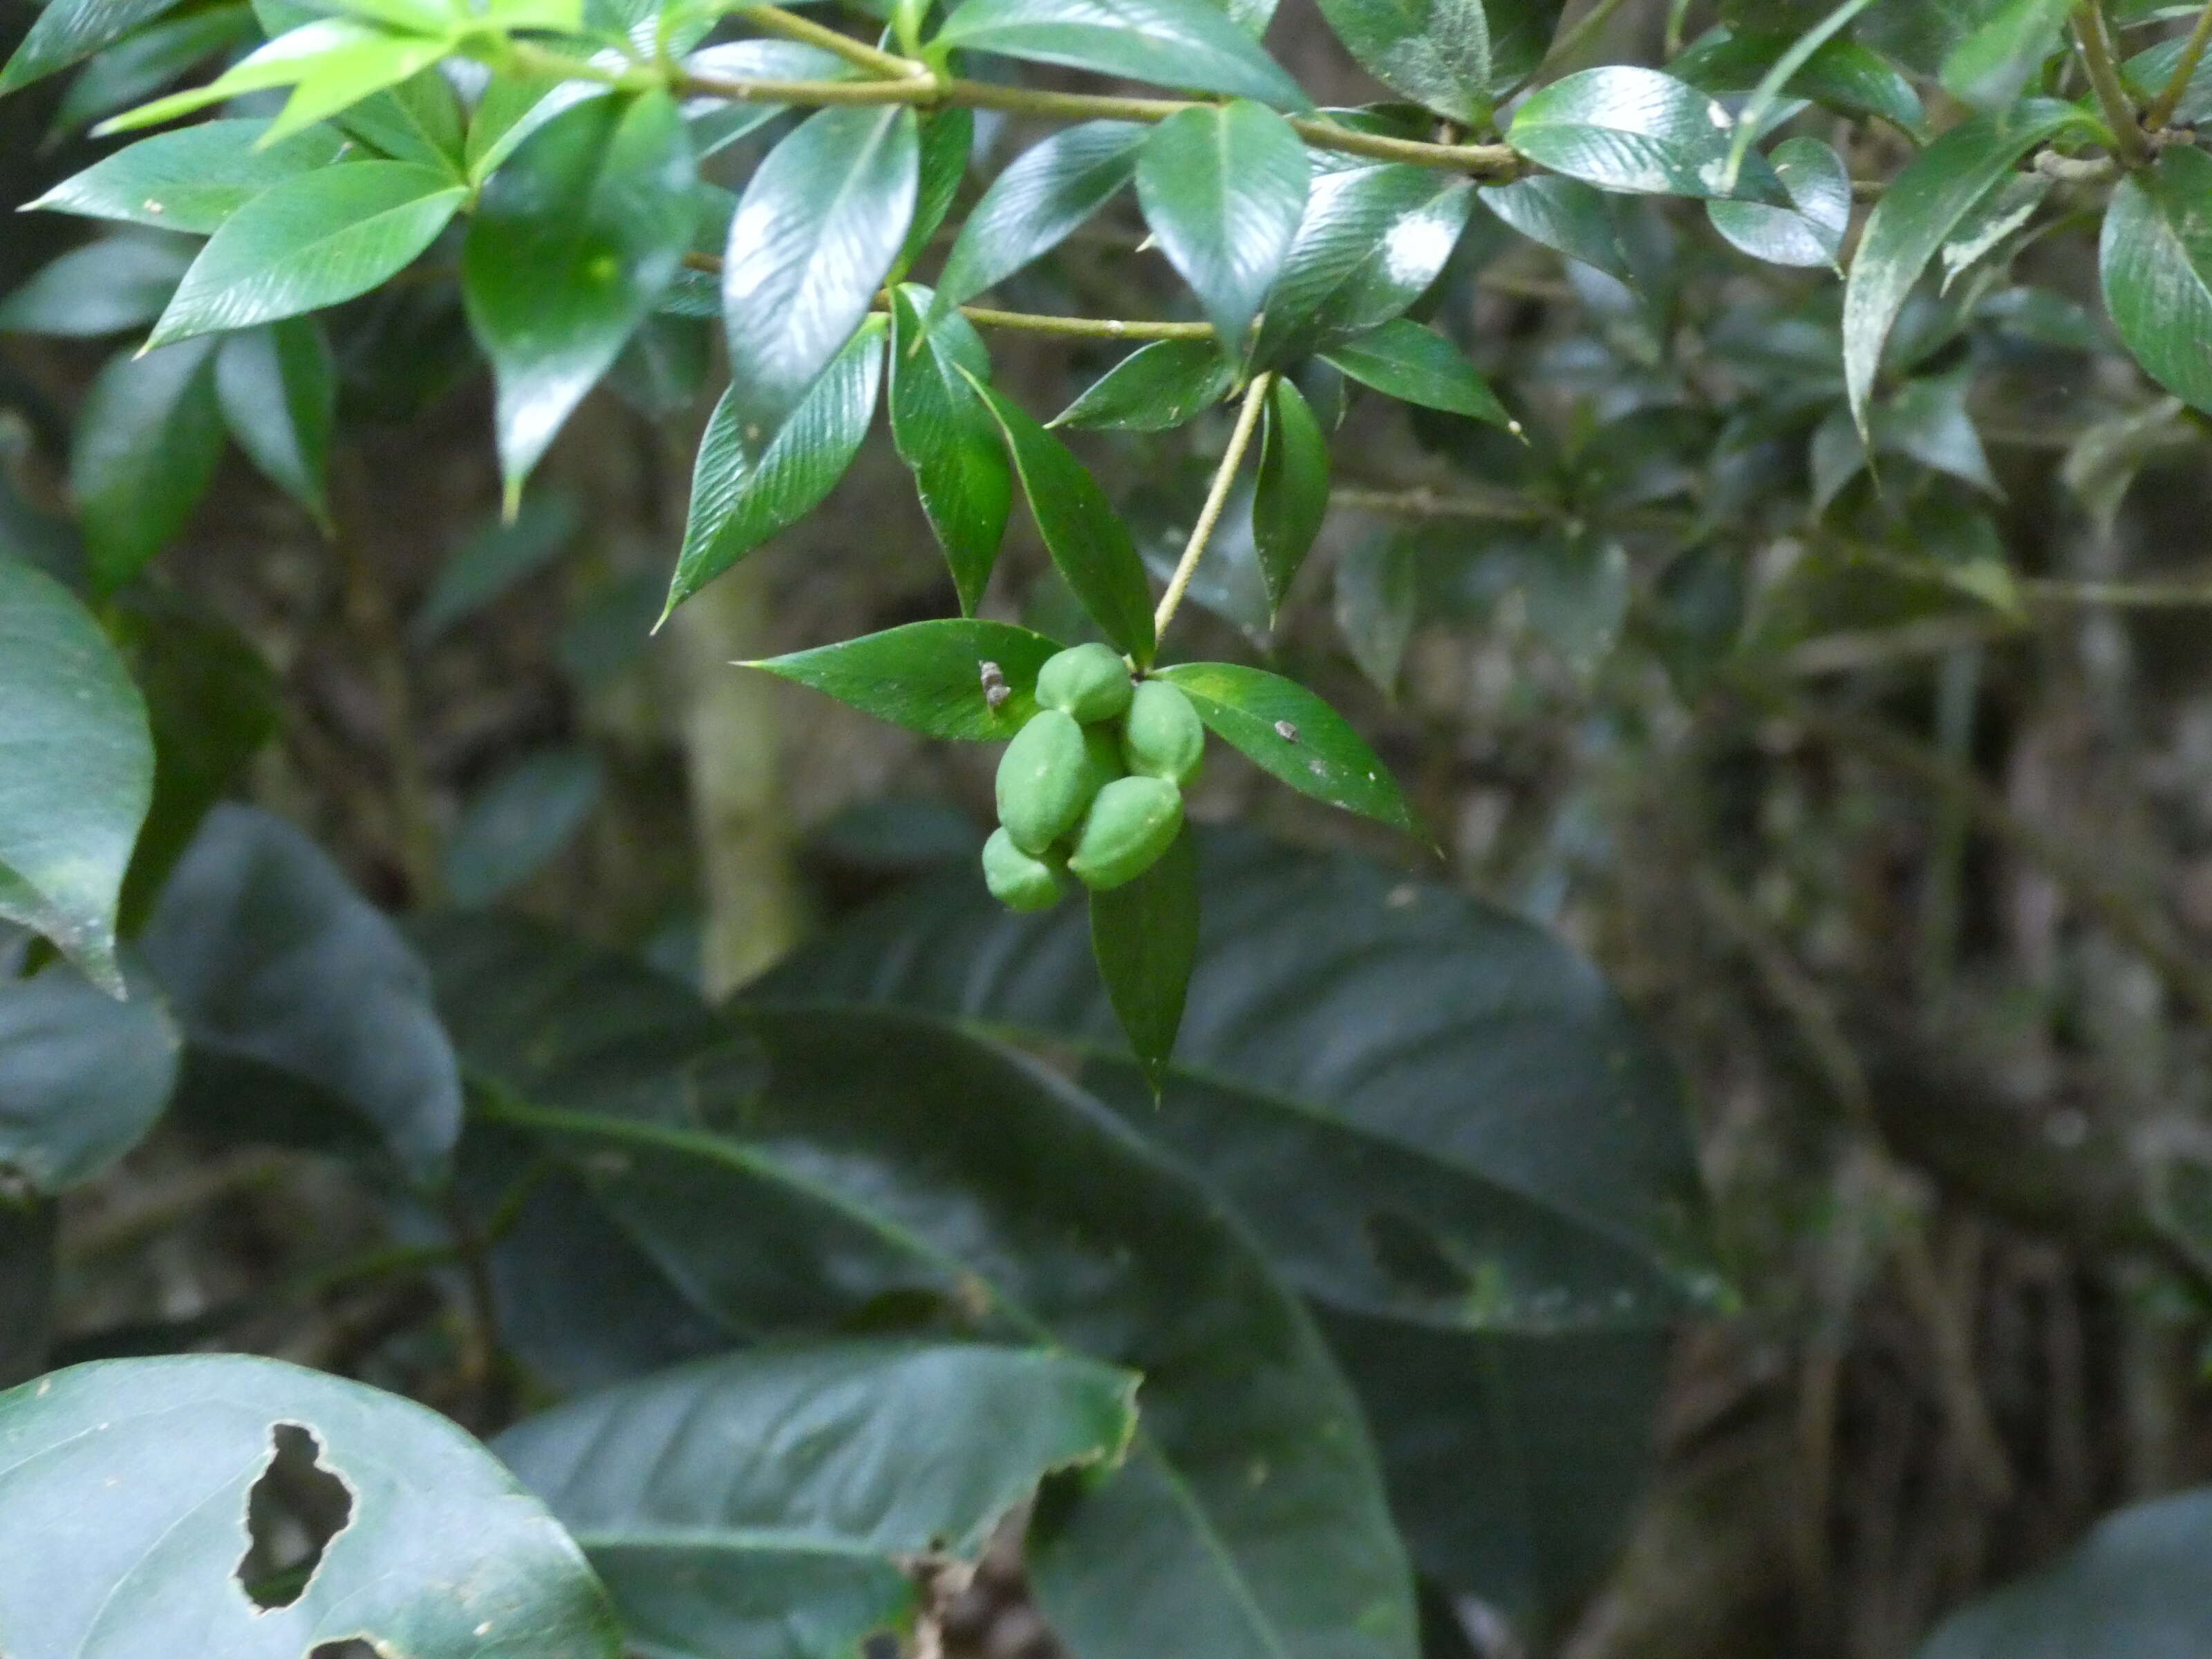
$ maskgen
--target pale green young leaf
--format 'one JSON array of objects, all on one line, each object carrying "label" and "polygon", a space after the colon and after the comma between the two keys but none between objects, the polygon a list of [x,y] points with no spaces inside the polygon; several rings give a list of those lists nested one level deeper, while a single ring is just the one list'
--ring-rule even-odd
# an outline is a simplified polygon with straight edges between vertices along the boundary
[{"label": "pale green young leaf", "polygon": [[455,214],[467,192],[443,172],[404,161],[362,161],[302,173],[274,185],[230,216],[202,250],[156,326],[149,343],[161,344],[206,333],[240,329],[338,304],[375,288],[408,265],[426,249]]},{"label": "pale green young leaf", "polygon": [[252,9],[240,0],[162,20],[101,52],[75,76],[53,118],[49,140],[76,132],[104,117],[137,103],[172,83],[209,58],[259,37]]},{"label": "pale green young leaf", "polygon": [[260,142],[271,144],[428,67],[447,53],[445,40],[391,34],[364,24],[343,18],[321,18],[279,35],[208,85],[159,99],[101,124],[99,135],[155,125],[246,93],[292,86],[294,93]]},{"label": "pale green young leaf", "polygon": [[453,182],[465,182],[465,118],[452,85],[436,67],[418,70],[406,79],[352,104],[336,118],[336,125],[387,159],[410,161],[450,173]]},{"label": "pale green young leaf", "polygon": [[28,977],[0,981],[0,1165],[36,1194],[52,1195],[101,1175],[143,1139],[165,1109],[176,1079],[182,1043],[155,988],[140,973],[121,1001],[94,986],[70,964],[55,963]]}]

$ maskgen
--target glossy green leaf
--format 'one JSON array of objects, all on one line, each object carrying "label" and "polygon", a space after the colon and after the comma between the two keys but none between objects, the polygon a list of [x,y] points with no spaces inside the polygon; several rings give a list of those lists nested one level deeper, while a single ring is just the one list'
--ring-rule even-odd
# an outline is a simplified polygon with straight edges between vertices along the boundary
[{"label": "glossy green leaf", "polygon": [[1000,550],[1012,505],[1012,472],[995,422],[961,371],[988,375],[988,354],[969,325],[955,313],[925,321],[933,308],[928,290],[904,284],[894,295],[890,341],[890,424],[895,447],[915,477],[921,502],[947,561],[963,615],[973,615],[981,600]]},{"label": "glossy green leaf", "polygon": [[1109,1000],[1140,1067],[1157,1092],[1175,1048],[1198,949],[1201,901],[1194,836],[1187,822],[1166,853],[1144,874],[1117,887],[1089,896],[1089,918],[1093,955]]},{"label": "glossy green leaf", "polygon": [[902,275],[928,246],[956,202],[975,152],[975,112],[963,106],[929,111],[921,115],[918,137],[918,184],[915,210],[894,268]]},{"label": "glossy green leaf", "polygon": [[2006,0],[1947,55],[1941,76],[1945,88],[1963,103],[1978,109],[2002,108],[2014,100],[2049,56],[2060,49],[2070,0]]},{"label": "glossy green leaf", "polygon": [[1306,213],[1267,306],[1255,356],[1260,367],[1275,367],[1332,341],[1365,331],[1402,313],[1428,289],[1444,269],[1472,211],[1474,192],[1469,181],[1437,169],[1393,163],[1319,173],[1313,180]]},{"label": "glossy green leaf", "polygon": [[1538,243],[1595,269],[1633,289],[1638,278],[1622,245],[1611,200],[1591,185],[1557,175],[1539,174],[1508,185],[1492,186],[1480,191],[1482,204],[1514,229]]},{"label": "glossy green leaf", "polygon": [[344,146],[343,136],[328,126],[313,129],[265,148],[258,145],[270,124],[263,119],[215,119],[139,140],[59,184],[27,206],[210,235],[244,204],[275,184],[331,164]]},{"label": "glossy green leaf", "polygon": [[[819,47],[794,41],[763,39],[719,42],[692,54],[685,62],[687,73],[708,78],[830,81],[860,78],[864,72],[846,59]],[[788,106],[702,96],[686,100],[683,109],[696,155],[702,161],[736,143],[787,112]]]},{"label": "glossy green leaf", "polygon": [[1131,181],[1150,128],[1130,123],[1091,122],[1066,128],[1030,148],[1000,173],[966,218],[948,256],[933,301],[933,317],[987,290],[1063,241]]},{"label": "glossy green leaf", "polygon": [[609,1585],[630,1638],[659,1655],[708,1659],[733,1651],[829,1656],[854,1652],[871,1633],[906,1633],[921,1605],[919,1589],[900,1563],[926,1554],[975,1559],[1000,1520],[1054,1472],[1118,1462],[1134,1430],[1133,1376],[1054,1352],[971,1344],[847,1340],[765,1346],[695,1363],[570,1403],[507,1431],[494,1449],[552,1508]]},{"label": "glossy green leaf", "polygon": [[1246,98],[1292,111],[1311,107],[1304,92],[1224,12],[1202,0],[961,0],[936,35],[937,45],[1060,65],[1168,86]]},{"label": "glossy green leaf", "polygon": [[228,431],[263,473],[326,524],[328,517],[325,477],[337,398],[336,370],[321,330],[311,319],[293,318],[228,337],[221,343],[216,356],[215,381],[218,402]]},{"label": "glossy green leaf", "polygon": [[1791,102],[1785,90],[1788,82],[1829,42],[1838,38],[1876,0],[1835,0],[1816,23],[1799,33],[1764,74],[1735,115],[1728,161],[1722,177],[1722,195],[1742,195],[1778,203],[1785,199],[1779,189],[1742,188],[1747,179],[1757,180],[1753,146],[1787,116]]},{"label": "glossy green leaf", "polygon": [[1212,340],[1170,338],[1142,346],[1093,383],[1050,424],[1086,429],[1158,431],[1180,427],[1221,401],[1235,382],[1237,369]]},{"label": "glossy green leaf", "polygon": [[1336,625],[1360,671],[1386,695],[1395,696],[1404,654],[1416,619],[1417,596],[1416,542],[1407,536],[1382,533],[1369,537],[1346,551],[1336,565],[1334,599]]},{"label": "glossy green leaf", "polygon": [[1561,173],[1609,191],[1709,198],[1736,195],[1773,201],[1780,193],[1755,169],[1746,169],[1740,182],[1729,179],[1730,148],[1736,124],[1709,94],[1660,71],[1626,64],[1581,71],[1537,90],[1518,108],[1507,134],[1508,143],[1529,159]]},{"label": "glossy green leaf", "polygon": [[1487,15],[1494,89],[1502,96],[1518,88],[1538,67],[1554,43],[1566,6],[1565,0],[1484,0],[1484,9]]},{"label": "glossy green leaf", "polygon": [[338,304],[380,285],[420,256],[456,213],[466,191],[442,173],[410,162],[364,161],[305,173],[273,185],[234,213],[214,234],[184,278],[155,329],[150,343],[161,345],[207,332],[238,330]]},{"label": "glossy green leaf", "polygon": [[1830,146],[1815,138],[1797,137],[1776,146],[1769,159],[1793,205],[1787,209],[1747,201],[1708,201],[1705,209],[1714,228],[1741,252],[1771,264],[1809,268],[1836,267],[1851,214],[1852,186],[1844,162]]},{"label": "glossy green leaf", "polygon": [[1306,205],[1310,170],[1304,143],[1279,115],[1247,99],[1222,106],[1198,106],[1174,115],[1157,126],[1139,155],[1137,191],[1155,241],[1196,294],[1227,357],[1240,358],[1249,327],[1283,268]]},{"label": "glossy green leaf", "polygon": [[522,483],[574,408],[606,371],[678,270],[693,229],[695,163],[678,111],[665,94],[652,93],[625,100],[599,99],[571,108],[537,130],[492,176],[478,199],[462,252],[462,289],[472,331],[492,362],[497,386],[495,429],[507,497],[518,501]]},{"label": "glossy green leaf", "polygon": [[2212,408],[2212,158],[2192,149],[2172,149],[2151,167],[2125,177],[2115,191],[2103,226],[2100,251],[2101,279],[2107,309],[2115,327],[2140,365],[2157,382],[2198,409]]},{"label": "glossy green leaf", "polygon": [[603,769],[587,750],[556,747],[528,754],[489,779],[471,796],[444,850],[443,872],[447,897],[463,908],[481,908],[526,883],[555,859],[579,831],[598,802],[603,784]]},{"label": "glossy green leaf", "polygon": [[173,10],[179,0],[52,0],[42,10],[0,74],[0,94],[9,92],[70,66]]},{"label": "glossy green leaf", "polygon": [[392,923],[362,897],[325,854],[297,830],[264,811],[228,803],[213,810],[167,881],[140,942],[191,1048],[186,1087],[224,1109],[249,1106],[257,1096],[301,1102],[298,1113],[332,1107],[374,1126],[401,1166],[420,1179],[436,1175],[458,1136],[461,1115],[460,1080],[452,1048],[433,1009],[425,970]]},{"label": "glossy green leaf", "polygon": [[416,162],[450,174],[450,182],[461,183],[469,179],[465,163],[466,119],[453,86],[437,67],[420,70],[396,84],[353,103],[337,117],[334,124],[387,159]]},{"label": "glossy green leaf", "polygon": [[214,341],[194,340],[138,356],[119,356],[102,368],[80,408],[70,457],[70,478],[94,584],[104,593],[124,586],[180,531],[210,482],[222,448],[223,432],[213,377]]},{"label": "glossy green leaf", "polygon": [[1028,1534],[1030,1582],[1039,1610],[1073,1652],[1112,1659],[1193,1648],[1230,1659],[1310,1659],[1354,1651],[1412,1659],[1411,1585],[1356,1409],[1304,1315],[1209,1195],[1095,1102],[1041,1068],[927,1022],[879,1013],[751,1011],[735,1026],[705,1021],[684,994],[616,961],[553,948],[544,934],[512,927],[450,939],[432,952],[472,1068],[507,1091],[499,1115],[577,1170],[615,1218],[695,1300],[742,1328],[772,1334],[890,1297],[933,1299],[983,1336],[1046,1342],[1144,1374],[1139,1423],[1127,1462],[1111,1478],[1054,1483],[1039,1503]]},{"label": "glossy green leaf", "polygon": [[[295,1659],[319,1645],[360,1638],[415,1659],[527,1652],[542,1659],[615,1659],[620,1648],[613,1617],[580,1551],[550,1516],[469,1436],[431,1409],[356,1382],[255,1357],[204,1354],[79,1364],[0,1396],[0,1552],[13,1565],[0,1589],[0,1621],[13,1659],[167,1650],[186,1629],[204,1650],[244,1659]],[[239,1583],[247,1499],[288,1435],[345,1490],[348,1519],[289,1605],[258,1607]]]},{"label": "glossy green leaf", "polygon": [[[2179,35],[2154,45],[2128,60],[2120,69],[2124,83],[2146,102],[2161,94],[2179,68],[2186,38]],[[2200,125],[2212,113],[2212,52],[2198,59],[2173,110],[2176,123]]]},{"label": "glossy green leaf", "polygon": [[1492,74],[1489,23],[1481,0],[1323,0],[1322,9],[1331,27],[1358,61],[1383,83],[1440,114],[1465,125],[1477,125],[1488,116]]},{"label": "glossy green leaf", "polygon": [[797,408],[765,445],[742,408],[738,386],[734,381],[715,409],[700,444],[684,543],[663,615],[766,540],[801,519],[820,504],[850,466],[872,422],[883,376],[884,328],[870,322],[856,333],[805,392]]},{"label": "glossy green leaf", "polygon": [[774,436],[860,326],[899,252],[914,214],[918,185],[918,128],[911,108],[853,106],[819,111],[770,153],[747,185],[732,220],[723,273],[723,306],[732,380],[724,403],[737,438],[756,453]]},{"label": "glossy green leaf", "polygon": [[418,644],[428,643],[491,603],[556,559],[573,542],[581,526],[575,507],[567,496],[538,495],[526,498],[514,519],[488,521],[465,538],[440,568],[428,595],[410,624],[410,636]]},{"label": "glossy green leaf", "polygon": [[143,328],[161,314],[191,261],[192,248],[179,238],[126,234],[105,237],[64,254],[43,268],[0,303],[0,331],[87,337],[105,336]]},{"label": "glossy green leaf", "polygon": [[1177,1051],[1160,1102],[1136,1080],[1074,907],[1024,917],[1006,913],[965,868],[917,884],[843,922],[775,970],[754,993],[766,1000],[823,1006],[888,1005],[1077,1050],[1091,1081],[1127,1080],[1104,1096],[1135,1127],[1200,1171],[1260,1233],[1281,1272],[1327,1306],[1451,1328],[1530,1334],[1660,1328],[1680,1309],[1718,1300],[1701,1231],[1705,1210],[1680,1085],[1662,1053],[1589,965],[1544,931],[1437,884],[1344,854],[1317,856],[1233,830],[1198,831],[1205,917]]},{"label": "glossy green leaf", "polygon": [[1432,330],[1402,318],[1337,343],[1320,355],[1351,379],[1402,401],[1492,422],[1517,433],[1521,429],[1486,381],[1455,345]]},{"label": "glossy green leaf", "polygon": [[393,33],[348,18],[318,18],[276,38],[205,86],[167,95],[105,122],[95,132],[100,135],[155,125],[245,94],[291,87],[291,94],[269,129],[268,143],[300,131],[427,70],[447,53],[446,40]]},{"label": "glossy green leaf", "polygon": [[1190,696],[1207,728],[1279,780],[1316,799],[1403,830],[1414,828],[1412,813],[1390,773],[1352,727],[1322,699],[1296,682],[1258,669],[1230,664],[1194,663],[1174,665],[1160,673]]},{"label": "glossy green leaf", "polygon": [[161,1115],[175,1081],[180,1041],[155,988],[142,977],[127,1000],[118,1001],[64,963],[54,963],[32,977],[0,982],[0,1167],[38,1193],[50,1195],[96,1177],[137,1144]]},{"label": "glossy green leaf", "polygon": [[46,936],[100,988],[119,996],[124,985],[114,959],[117,903],[125,869],[151,797],[155,758],[143,701],[93,619],[53,578],[12,557],[0,556],[0,916]]},{"label": "glossy green leaf", "polygon": [[[1037,671],[1062,645],[1031,630],[998,622],[963,618],[910,623],[878,634],[746,665],[822,692],[878,719],[939,739],[1001,742],[1011,738],[1038,708],[1034,694]],[[1009,694],[994,708],[983,672],[985,664],[994,665]]]},{"label": "glossy green leaf", "polygon": [[[1808,98],[1845,115],[1877,117],[1917,137],[1924,131],[1925,112],[1912,84],[1893,64],[1856,40],[1838,37],[1825,41],[1784,82],[1781,90],[1790,95]],[[1722,25],[1711,31],[1667,66],[1668,72],[1709,93],[1750,93],[1796,42],[1790,33],[1729,28]]]},{"label": "glossy green leaf", "polygon": [[258,32],[251,6],[242,3],[222,3],[155,22],[100,52],[73,80],[55,113],[49,139],[75,132],[161,89],[214,55],[258,39]]},{"label": "glossy green leaf", "polygon": [[1269,386],[1252,513],[1253,532],[1271,607],[1279,612],[1318,534],[1328,507],[1330,471],[1327,438],[1303,394],[1289,378],[1278,375]]},{"label": "glossy green leaf", "polygon": [[2075,106],[2051,100],[2031,100],[2006,110],[1984,113],[1951,129],[1914,159],[1896,179],[1870,216],[1852,261],[1845,291],[1843,332],[1844,366],[1852,410],[1863,430],[1886,341],[1914,285],[1955,227],[2021,156],[2082,118]]},{"label": "glossy green leaf", "polygon": [[1109,641],[1142,666],[1150,661],[1155,642],[1150,588],[1131,534],[1089,472],[1055,438],[1011,399],[970,378],[1001,430],[1041,535],[1062,577]]}]

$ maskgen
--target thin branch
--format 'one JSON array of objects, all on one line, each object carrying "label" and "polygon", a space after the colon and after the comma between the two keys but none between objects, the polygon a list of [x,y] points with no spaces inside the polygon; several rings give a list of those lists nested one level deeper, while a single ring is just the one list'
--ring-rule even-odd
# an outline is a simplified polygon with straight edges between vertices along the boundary
[{"label": "thin branch", "polygon": [[767,32],[824,49],[877,76],[896,79],[921,78],[931,75],[927,64],[887,53],[805,17],[771,3],[749,3],[736,8],[735,14]]},{"label": "thin branch", "polygon": [[2015,583],[2024,599],[2041,604],[2153,609],[2212,607],[2212,581],[2159,583],[2024,578]]},{"label": "thin branch", "polygon": [[2093,0],[2083,0],[2074,8],[2072,21],[2083,63],[2114,139],[2116,152],[2124,165],[2135,168],[2148,161],[2148,148],[2138,115],[2118,72],[2100,9]]},{"label": "thin branch", "polygon": [[1444,496],[1423,485],[1398,490],[1344,485],[1330,492],[1331,506],[1416,519],[1453,520],[1500,523],[1541,523],[1559,515],[1559,508],[1504,493],[1483,495],[1459,493]]},{"label": "thin branch", "polygon": [[2212,3],[2206,4],[2185,45],[2171,76],[2145,112],[2143,125],[2152,131],[2166,130],[2209,46],[2212,46]]},{"label": "thin branch", "polygon": [[1190,538],[1156,611],[1154,626],[1156,637],[1164,635],[1177,611],[1224,508],[1237,474],[1255,431],[1275,376],[1269,371],[1256,374],[1247,389],[1238,418]]}]

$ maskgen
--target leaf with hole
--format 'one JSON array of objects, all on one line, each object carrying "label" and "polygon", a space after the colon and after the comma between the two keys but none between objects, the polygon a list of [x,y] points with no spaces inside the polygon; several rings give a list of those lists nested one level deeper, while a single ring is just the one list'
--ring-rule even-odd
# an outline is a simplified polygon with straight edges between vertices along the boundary
[{"label": "leaf with hole", "polygon": [[[184,1629],[204,1651],[247,1659],[296,1659],[319,1646],[358,1640],[416,1659],[529,1653],[535,1659],[616,1659],[620,1646],[612,1614],[580,1552],[544,1508],[465,1432],[430,1409],[359,1383],[240,1354],[194,1355],[78,1364],[0,1395],[0,1553],[12,1566],[0,1589],[0,1620],[12,1659],[170,1650]],[[283,1516],[323,1547],[295,1562],[278,1555]],[[281,1461],[290,1476],[280,1485],[269,1473]]]},{"label": "leaf with hole", "polygon": [[569,109],[543,125],[492,175],[478,198],[462,252],[462,290],[472,331],[492,362],[497,390],[495,426],[507,500],[517,501],[524,481],[573,410],[607,370],[677,274],[693,232],[696,167],[678,112],[667,94],[653,92],[623,100],[598,99]]},{"label": "leaf with hole", "polygon": [[382,284],[422,254],[457,212],[467,191],[443,173],[408,161],[362,161],[307,172],[274,185],[228,217],[201,251],[158,323],[149,343],[162,344],[214,331],[234,331],[339,304]]},{"label": "leaf with hole", "polygon": [[[951,619],[911,623],[873,635],[746,665],[823,693],[878,719],[936,738],[962,741],[1009,741],[1039,708],[1035,697],[1036,676],[1044,662],[1064,648],[1059,642],[1026,629],[991,620]],[[1007,694],[994,706],[983,670],[993,664]]]},{"label": "leaf with hole", "polygon": [[894,447],[915,477],[920,501],[947,561],[963,615],[972,616],[980,604],[999,552],[1012,507],[1012,472],[996,422],[962,372],[986,377],[990,370],[988,352],[967,319],[951,313],[927,320],[936,310],[927,289],[903,284],[892,297],[890,409]]},{"label": "leaf with hole", "polygon": [[706,1659],[736,1650],[783,1652],[794,1626],[805,1629],[807,1653],[855,1652],[872,1633],[908,1634],[923,1603],[904,1562],[924,1555],[975,1560],[999,1522],[1053,1473],[1118,1463],[1135,1428],[1134,1376],[1068,1354],[969,1343],[846,1340],[766,1346],[693,1363],[568,1403],[505,1432],[493,1449],[552,1508],[608,1585],[631,1640],[662,1655]]}]

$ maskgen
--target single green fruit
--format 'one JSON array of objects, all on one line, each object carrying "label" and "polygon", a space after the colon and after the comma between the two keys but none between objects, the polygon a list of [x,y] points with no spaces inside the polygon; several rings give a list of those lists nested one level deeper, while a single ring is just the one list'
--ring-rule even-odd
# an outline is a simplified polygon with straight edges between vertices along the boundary
[{"label": "single green fruit", "polygon": [[1069,871],[1095,892],[1115,889],[1144,873],[1161,857],[1174,841],[1182,822],[1182,793],[1173,782],[1159,778],[1133,776],[1110,782],[1101,790],[1085,818],[1076,848],[1068,862]]},{"label": "single green fruit", "polygon": [[1077,826],[1100,787],[1082,727],[1066,712],[1048,708],[1033,716],[1018,732],[1005,752],[996,775],[996,798],[1000,819],[1016,847],[1033,856],[1040,855]]},{"label": "single green fruit", "polygon": [[1107,645],[1090,643],[1063,650],[1048,659],[1039,670],[1036,691],[1036,701],[1044,708],[1060,710],[1087,725],[1118,718],[1130,705],[1133,690],[1127,663]]},{"label": "single green fruit", "polygon": [[1137,685],[1123,728],[1121,750],[1129,773],[1164,779],[1180,785],[1187,785],[1197,773],[1203,757],[1206,731],[1189,698],[1171,683],[1150,678]]},{"label": "single green fruit", "polygon": [[1002,826],[988,839],[981,858],[988,884],[992,895],[1015,912],[1026,913],[1048,909],[1060,899],[1063,890],[1058,875],[1050,865],[1023,851]]}]

